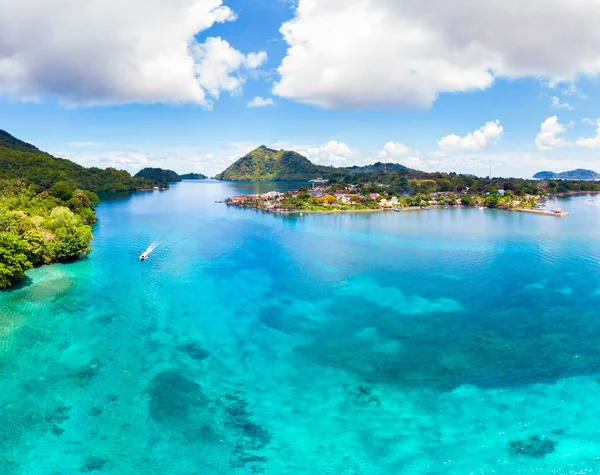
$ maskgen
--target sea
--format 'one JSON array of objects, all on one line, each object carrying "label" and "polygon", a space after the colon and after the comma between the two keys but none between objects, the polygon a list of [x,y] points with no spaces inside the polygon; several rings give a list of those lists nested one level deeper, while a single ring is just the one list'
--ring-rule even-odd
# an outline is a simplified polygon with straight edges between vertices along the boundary
[{"label": "sea", "polygon": [[[571,213],[565,218],[487,209],[435,209],[406,212],[279,215],[228,206],[218,201],[233,195],[297,188],[295,183],[235,183],[208,181],[182,181],[167,191],[105,195],[97,211],[92,254],[77,262],[31,269],[20,286],[0,293],[0,475],[126,474],[130,475],[279,474],[392,475],[406,474],[600,474],[600,196],[578,196],[546,203]],[[138,258],[152,243],[158,245],[145,262]]]}]

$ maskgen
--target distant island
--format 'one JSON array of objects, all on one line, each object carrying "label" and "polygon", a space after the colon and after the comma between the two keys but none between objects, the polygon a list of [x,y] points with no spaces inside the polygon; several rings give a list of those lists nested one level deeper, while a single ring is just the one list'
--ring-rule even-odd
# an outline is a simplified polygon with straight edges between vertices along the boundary
[{"label": "distant island", "polygon": [[200,180],[207,179],[207,176],[199,173],[189,173],[181,175],[180,174],[180,178],[186,180]]},{"label": "distant island", "polygon": [[537,173],[532,177],[535,179],[549,179],[572,180],[596,180],[600,179],[600,174],[594,171],[585,169],[574,169],[576,170],[567,171],[558,173],[550,171],[542,171]]},{"label": "distant island", "polygon": [[402,175],[408,175],[412,170],[402,165],[390,163],[389,164],[379,163],[363,167],[332,167],[317,165],[295,151],[275,150],[262,145],[239,159],[224,171],[214,177],[219,180],[232,181],[306,181],[318,177],[326,179],[342,179],[347,176],[351,176],[360,181],[363,175],[369,175],[396,172]]},{"label": "distant island", "polygon": [[160,183],[165,184],[182,181],[182,179],[175,171],[166,169],[156,168],[144,168],[134,175],[134,177],[148,179]]},{"label": "distant island", "polygon": [[135,177],[148,179],[165,184],[179,182],[185,179],[191,179],[198,180],[207,178],[206,176],[198,173],[191,173],[180,175],[172,170],[157,168],[145,168],[136,173]]}]

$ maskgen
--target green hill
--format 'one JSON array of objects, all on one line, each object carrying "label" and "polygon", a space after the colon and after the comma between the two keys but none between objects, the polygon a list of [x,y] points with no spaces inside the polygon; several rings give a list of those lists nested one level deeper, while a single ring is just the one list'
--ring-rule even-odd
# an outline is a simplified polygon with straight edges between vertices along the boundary
[{"label": "green hill", "polygon": [[154,181],[143,178],[135,178],[125,171],[112,168],[102,169],[94,167],[86,168],[69,160],[55,157],[38,149],[34,146],[18,139],[0,129],[0,179],[24,179],[48,189],[58,182],[63,181],[67,183],[74,189],[83,189],[96,192],[113,191],[123,191],[147,188],[156,185]]},{"label": "green hill", "polygon": [[554,179],[577,180],[595,180],[600,179],[600,174],[591,170],[581,169],[577,169],[558,173],[550,171],[544,171],[536,173],[533,177],[535,179]]},{"label": "green hill", "polygon": [[282,150],[278,151],[270,149],[263,145],[247,154],[238,160],[215,178],[220,180],[237,181],[271,181],[302,180],[315,178],[318,173],[318,167],[310,162],[308,159],[295,152]]},{"label": "green hill", "polygon": [[163,183],[178,182],[183,179],[174,171],[166,169],[156,168],[144,168],[134,175],[135,178],[143,178],[155,181],[159,183]]},{"label": "green hill", "polygon": [[378,163],[362,167],[357,166],[349,167],[331,167],[316,165],[305,157],[293,151],[277,150],[270,149],[263,145],[245,155],[234,163],[223,172],[217,175],[215,179],[231,181],[306,181],[320,177],[329,180],[356,179],[388,173],[396,172],[400,175],[405,175],[412,171],[403,165]]},{"label": "green hill", "polygon": [[181,179],[194,180],[202,180],[207,178],[208,177],[204,175],[199,173],[188,173],[186,174],[180,175]]}]

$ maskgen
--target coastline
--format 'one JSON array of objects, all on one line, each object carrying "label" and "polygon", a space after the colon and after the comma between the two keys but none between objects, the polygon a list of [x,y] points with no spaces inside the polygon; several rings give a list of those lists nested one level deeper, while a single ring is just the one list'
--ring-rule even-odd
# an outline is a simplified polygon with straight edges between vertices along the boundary
[{"label": "coastline", "polygon": [[[434,209],[476,209],[476,206],[467,206],[460,204],[448,207],[439,205],[431,205],[426,209],[419,207],[389,208],[371,209],[343,209],[321,210],[301,210],[297,209],[293,210],[267,210],[249,206],[243,206],[231,204],[227,204],[227,206],[249,209],[270,214],[283,215],[310,214],[328,214],[351,213],[371,213],[394,212],[403,212],[426,211]],[[491,209],[503,211],[528,213],[545,216],[562,217],[569,216],[570,213],[566,212],[557,213],[545,210],[522,208],[483,208],[486,209]]]}]

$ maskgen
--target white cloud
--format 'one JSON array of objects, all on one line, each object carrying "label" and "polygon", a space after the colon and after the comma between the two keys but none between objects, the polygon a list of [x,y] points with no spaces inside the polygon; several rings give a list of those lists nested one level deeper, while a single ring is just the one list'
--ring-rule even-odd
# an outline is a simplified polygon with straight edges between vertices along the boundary
[{"label": "white cloud", "polygon": [[415,154],[415,151],[411,148],[399,142],[392,142],[390,141],[385,144],[382,150],[377,153],[378,157],[385,159],[411,155]]},{"label": "white cloud", "polygon": [[570,144],[562,138],[557,136],[563,133],[567,130],[567,127],[559,123],[557,116],[553,116],[546,119],[541,125],[540,131],[535,138],[535,144],[539,150],[548,150],[554,147],[568,146]]},{"label": "white cloud", "polygon": [[259,96],[255,96],[247,105],[247,107],[253,108],[257,108],[275,105],[273,99],[269,98],[264,98]]},{"label": "white cloud", "polygon": [[438,147],[444,150],[481,150],[493,146],[503,133],[503,128],[500,124],[499,120],[488,122],[479,129],[462,137],[455,134],[448,135],[438,141]]},{"label": "white cloud", "polygon": [[566,126],[558,122],[557,116],[553,116],[548,118],[541,124],[541,128],[535,139],[536,146],[541,150],[549,150],[558,147],[572,147],[574,146],[586,148],[600,148],[600,118],[593,121],[589,119],[583,119],[583,122],[596,126],[596,135],[592,137],[580,137],[573,141],[568,141],[563,138],[558,136],[574,125],[572,122]]},{"label": "white cloud", "polygon": [[196,61],[195,69],[198,83],[213,97],[218,98],[222,91],[226,91],[234,95],[239,94],[245,81],[243,76],[234,76],[233,73],[243,68],[255,69],[263,64],[267,59],[266,53],[262,53],[245,55],[230,46],[230,44],[226,41],[218,37],[216,38],[208,38],[205,43],[195,45],[192,51]]},{"label": "white cloud", "polygon": [[207,95],[217,98],[222,91],[237,93],[244,82],[245,71],[259,67],[266,59],[265,53],[242,54],[220,38],[209,38],[201,44],[194,37],[214,24],[235,20],[235,14],[219,0],[157,0],[150,2],[142,0],[89,2],[74,0],[59,0],[28,2],[5,0],[0,3],[0,93],[19,100],[40,100],[52,96],[67,106],[165,102],[174,103],[194,103],[209,107],[211,102]]},{"label": "white cloud", "polygon": [[559,109],[574,110],[574,107],[570,104],[565,102],[561,102],[560,98],[556,96],[552,96],[551,98],[551,102],[552,108]]},{"label": "white cloud", "polygon": [[[377,160],[382,160],[388,162],[390,161],[402,164],[410,168],[416,168],[423,169],[427,166],[420,158],[421,153],[402,143],[389,141],[385,144],[382,150],[378,151],[376,155]],[[368,160],[370,163],[376,160]]]},{"label": "white cloud", "polygon": [[595,124],[597,127],[596,132],[596,136],[591,138],[579,138],[575,141],[575,145],[583,147],[596,148],[600,147],[600,119],[595,120]]},{"label": "white cloud", "polygon": [[333,140],[322,146],[300,146],[293,149],[299,153],[304,155],[314,163],[319,165],[347,166],[362,164],[364,160],[361,159],[360,153],[356,150],[351,148],[345,143]]},{"label": "white cloud", "polygon": [[600,2],[585,0],[505,0],[501,2],[484,2],[477,0],[466,0],[427,2],[419,0],[336,0],[299,0],[293,19],[283,25],[280,30],[288,44],[288,51],[278,70],[281,78],[274,88],[274,94],[326,108],[428,108],[440,93],[481,90],[491,86],[496,78],[543,77],[562,83],[572,80],[583,74],[595,75],[600,73],[600,30],[596,27],[600,14]]}]

